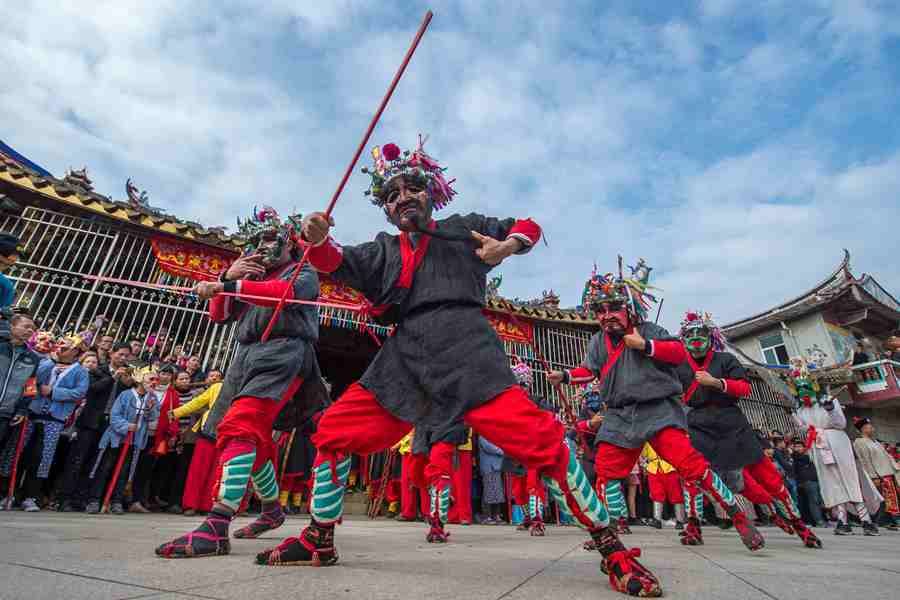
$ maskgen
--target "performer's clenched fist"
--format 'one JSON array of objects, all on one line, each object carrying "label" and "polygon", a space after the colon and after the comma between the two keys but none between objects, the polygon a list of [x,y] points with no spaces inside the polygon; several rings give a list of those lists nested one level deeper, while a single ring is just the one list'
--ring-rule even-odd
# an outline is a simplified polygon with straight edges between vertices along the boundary
[{"label": "performer's clenched fist", "polygon": [[314,212],[309,214],[303,219],[302,230],[302,236],[304,240],[314,245],[318,245],[324,242],[329,233],[330,227],[334,226],[334,219],[321,212]]},{"label": "performer's clenched fist", "polygon": [[202,299],[207,300],[213,297],[224,290],[224,285],[220,282],[215,282],[201,281],[196,284],[193,289],[192,292]]},{"label": "performer's clenched fist", "polygon": [[624,335],[623,338],[625,344],[628,348],[642,351],[646,349],[646,341],[636,330],[631,333]]},{"label": "performer's clenched fist", "polygon": [[712,387],[720,389],[725,389],[721,380],[712,376],[709,372],[702,370],[695,372],[695,380],[701,385],[708,387]]}]

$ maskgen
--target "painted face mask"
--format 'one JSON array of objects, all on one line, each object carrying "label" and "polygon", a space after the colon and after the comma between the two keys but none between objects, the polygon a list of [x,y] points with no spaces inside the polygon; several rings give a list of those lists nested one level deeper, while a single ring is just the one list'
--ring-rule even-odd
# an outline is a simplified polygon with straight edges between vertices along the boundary
[{"label": "painted face mask", "polygon": [[301,215],[292,215],[282,220],[275,209],[268,207],[258,209],[254,207],[251,217],[244,221],[238,218],[238,232],[246,238],[245,255],[256,254],[261,256],[263,265],[268,269],[278,266],[281,262],[285,247],[295,244],[301,227]]},{"label": "painted face mask", "polygon": [[788,374],[788,382],[795,396],[802,405],[807,407],[811,407],[818,397],[818,386],[814,380],[810,377],[808,369],[804,360],[798,356],[791,359],[791,364]]},{"label": "painted face mask", "polygon": [[647,319],[649,307],[658,300],[647,291],[651,288],[648,283],[651,268],[642,260],[638,262],[638,266],[631,268],[633,277],[625,277],[623,273],[623,264],[622,257],[618,256],[618,275],[599,273],[595,265],[582,293],[582,307],[594,314],[604,331],[614,335],[621,335],[627,332],[632,326],[636,326]]},{"label": "painted face mask", "polygon": [[262,257],[261,261],[266,268],[271,268],[279,265],[285,248],[288,242],[287,237],[283,232],[277,232],[273,229],[260,234],[255,252]]},{"label": "painted face mask", "polygon": [[798,377],[793,380],[796,396],[803,405],[810,408],[817,399],[817,393],[813,381],[806,377]]},{"label": "painted face mask", "polygon": [[701,311],[688,311],[681,322],[680,337],[687,351],[694,357],[704,357],[709,351],[722,352],[725,348],[725,339],[720,330],[709,314]]},{"label": "painted face mask", "polygon": [[682,335],[683,342],[688,352],[695,356],[705,356],[710,349],[711,343],[710,332],[708,328],[704,326],[692,327],[685,330]]},{"label": "painted face mask", "polygon": [[602,328],[608,333],[621,334],[627,330],[630,324],[628,312],[624,303],[601,303],[597,308],[597,318],[600,322]]}]

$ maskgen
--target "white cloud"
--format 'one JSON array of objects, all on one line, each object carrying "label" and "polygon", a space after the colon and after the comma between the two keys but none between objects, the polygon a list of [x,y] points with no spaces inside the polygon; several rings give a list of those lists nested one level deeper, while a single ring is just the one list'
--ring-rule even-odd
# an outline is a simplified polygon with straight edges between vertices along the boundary
[{"label": "white cloud", "polygon": [[698,45],[691,27],[681,22],[670,22],[663,26],[661,33],[663,46],[675,56],[677,63],[689,66],[695,65],[702,55],[702,50]]}]

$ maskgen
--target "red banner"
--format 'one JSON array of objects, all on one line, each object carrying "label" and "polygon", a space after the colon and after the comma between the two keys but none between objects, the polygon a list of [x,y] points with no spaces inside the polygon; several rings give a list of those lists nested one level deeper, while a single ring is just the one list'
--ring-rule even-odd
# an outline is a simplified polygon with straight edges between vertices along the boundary
[{"label": "red banner", "polygon": [[495,330],[500,337],[505,340],[530,344],[533,344],[534,334],[532,325],[519,319],[514,319],[505,314],[485,310],[484,313]]},{"label": "red banner", "polygon": [[327,274],[319,273],[320,285],[320,295],[319,299],[324,302],[339,303],[344,303],[350,305],[365,305],[369,304],[368,300],[358,291],[332,279]]},{"label": "red banner", "polygon": [[187,242],[176,241],[166,238],[151,238],[151,245],[156,259],[161,269],[167,273],[180,277],[186,277],[199,281],[217,279],[237,257],[237,254]]}]

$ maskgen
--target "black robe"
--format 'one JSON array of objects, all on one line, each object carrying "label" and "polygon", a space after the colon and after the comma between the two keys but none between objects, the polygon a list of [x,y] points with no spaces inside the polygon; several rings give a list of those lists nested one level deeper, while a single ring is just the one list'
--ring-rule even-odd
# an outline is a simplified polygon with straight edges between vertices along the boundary
[{"label": "black robe", "polygon": [[[216,429],[235,399],[244,396],[251,396],[279,402],[297,376],[303,378],[303,384],[276,419],[275,430],[288,431],[303,424],[315,411],[320,410],[327,396],[321,381],[314,345],[318,338],[318,317],[316,307],[311,305],[286,304],[268,341],[262,342],[261,337],[275,309],[239,301],[230,297],[215,297],[211,302],[219,302],[224,309],[224,322],[237,322],[236,332],[239,343],[225,376],[221,392],[202,428],[202,434],[214,440]],[[310,265],[305,265],[294,283],[294,298],[314,300],[318,297],[319,284],[318,275]],[[272,273],[269,278],[290,279],[294,268],[287,268],[279,273]]]},{"label": "black robe", "polygon": [[[501,341],[482,312],[485,303],[486,275],[492,269],[475,254],[476,246],[473,241],[448,241],[428,236],[419,236],[416,252],[424,254],[407,287],[402,287],[403,255],[407,258],[407,270],[413,263],[406,237],[381,232],[373,242],[343,247],[341,264],[330,274],[336,279],[360,291],[376,306],[384,310],[381,323],[396,323],[395,332],[385,342],[360,380],[362,386],[374,393],[378,403],[394,416],[430,431],[433,439],[442,439],[461,423],[467,412],[485,403],[516,383]],[[475,231],[499,240],[506,240],[516,222],[513,218],[501,220],[472,213],[466,216],[454,215],[436,222],[437,228],[458,231]]]},{"label": "black robe", "polygon": [[[737,398],[714,388],[697,385],[688,401],[688,429],[693,446],[705,456],[715,470],[720,471],[737,470],[761,460],[763,456],[762,448],[749,422],[737,404]],[[714,378],[746,380],[747,376],[744,368],[731,353],[715,351],[706,369]],[[694,381],[694,369],[687,361],[678,366],[677,372],[686,392]],[[704,361],[697,361],[701,368]]]},{"label": "black robe", "polygon": [[[682,387],[675,370],[675,365],[651,357],[642,351],[625,347],[604,376],[602,372],[610,357],[605,338],[607,334],[601,331],[591,337],[582,366],[588,369],[596,378],[601,378],[600,393],[607,406],[603,422],[594,439],[597,444],[603,442],[626,448],[639,448],[660,431],[669,427],[687,429],[685,411],[680,401]],[[652,323],[644,322],[635,327],[645,340],[675,341],[664,328]]]}]

